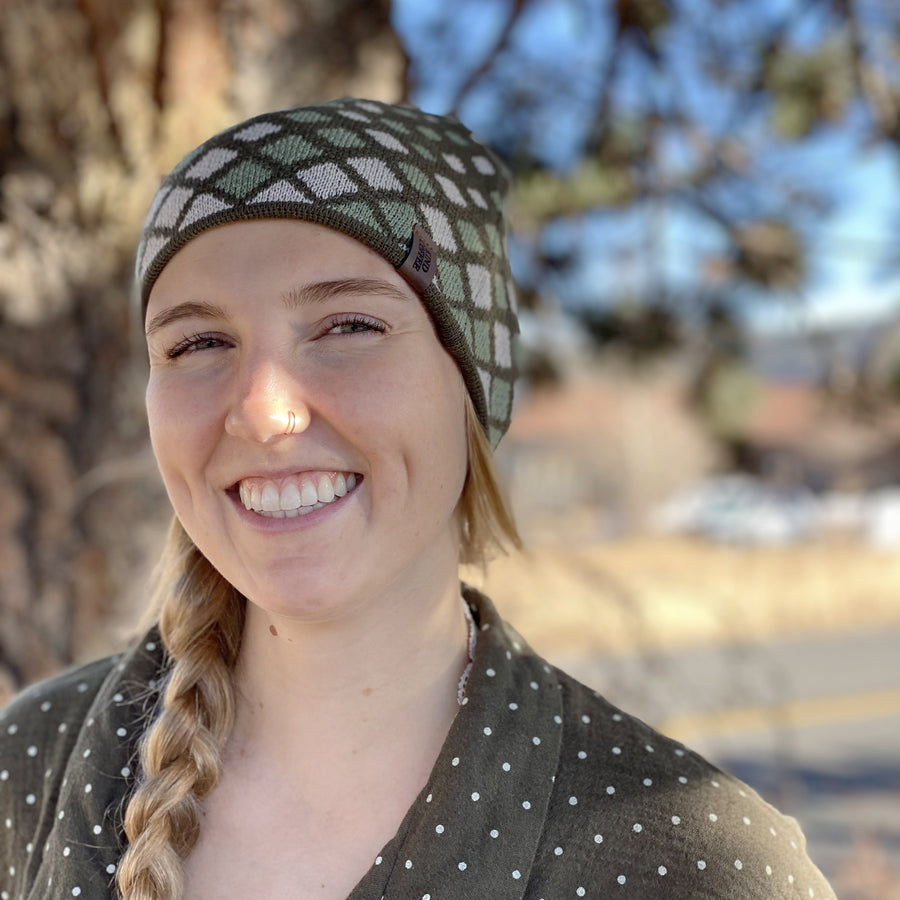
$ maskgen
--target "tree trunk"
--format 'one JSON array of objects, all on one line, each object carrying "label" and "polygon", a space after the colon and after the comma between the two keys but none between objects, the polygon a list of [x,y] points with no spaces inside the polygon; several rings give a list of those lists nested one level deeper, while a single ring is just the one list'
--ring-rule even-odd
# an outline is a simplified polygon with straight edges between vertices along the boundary
[{"label": "tree trunk", "polygon": [[390,0],[82,0],[68,5],[46,0],[6,0],[0,32],[0,492],[0,695],[110,646],[144,600],[147,577],[170,514],[147,441],[142,392],[146,369],[142,337],[131,307],[133,255],[143,218],[160,178],[187,151],[220,128],[255,113],[350,93],[394,101],[402,95],[406,60],[389,22]]}]

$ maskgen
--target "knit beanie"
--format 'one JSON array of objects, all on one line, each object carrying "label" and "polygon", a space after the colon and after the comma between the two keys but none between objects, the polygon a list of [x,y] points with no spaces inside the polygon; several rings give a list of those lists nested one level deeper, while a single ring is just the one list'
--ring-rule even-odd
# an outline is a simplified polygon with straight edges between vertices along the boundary
[{"label": "knit beanie", "polygon": [[155,279],[177,251],[198,234],[225,223],[266,218],[298,219],[327,226],[349,235],[383,256],[415,289],[430,314],[441,342],[458,364],[491,446],[496,446],[509,424],[515,375],[512,344],[518,331],[514,290],[508,262],[503,201],[510,182],[502,162],[455,119],[428,114],[412,107],[347,98],[313,106],[264,114],[224,130],[187,155],[164,180],[151,207],[138,247],[136,273],[144,314]]}]

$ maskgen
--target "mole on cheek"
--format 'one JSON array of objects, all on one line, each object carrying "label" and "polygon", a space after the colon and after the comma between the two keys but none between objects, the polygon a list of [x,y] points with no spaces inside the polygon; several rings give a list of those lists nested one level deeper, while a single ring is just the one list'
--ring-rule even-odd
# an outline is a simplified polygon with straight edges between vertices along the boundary
[{"label": "mole on cheek", "polygon": [[274,625],[270,625],[269,628],[270,633],[274,636],[277,636],[278,634],[276,627]]},{"label": "mole on cheek", "polygon": [[371,687],[367,687],[363,689],[362,694],[365,696],[369,696],[373,693],[373,689]]}]

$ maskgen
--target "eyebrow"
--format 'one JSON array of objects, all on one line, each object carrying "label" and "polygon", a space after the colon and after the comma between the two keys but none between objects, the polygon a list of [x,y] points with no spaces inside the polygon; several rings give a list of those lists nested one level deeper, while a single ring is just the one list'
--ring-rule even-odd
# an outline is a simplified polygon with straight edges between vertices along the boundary
[{"label": "eyebrow", "polygon": [[398,287],[382,279],[352,278],[313,283],[297,286],[285,292],[282,297],[286,307],[290,309],[326,301],[336,297],[349,295],[366,296],[381,296],[408,303],[409,297]]},{"label": "eyebrow", "polygon": [[172,323],[185,318],[217,319],[226,319],[227,315],[222,308],[214,304],[203,301],[188,301],[165,309],[153,317],[149,322],[145,331],[146,337],[151,337],[154,333]]},{"label": "eyebrow", "polygon": [[[352,295],[363,296],[382,296],[407,303],[409,298],[400,288],[387,281],[378,279],[355,278],[328,281],[302,285],[290,289],[282,295],[283,302],[288,309],[324,302],[336,297]],[[216,319],[228,319],[227,313],[221,306],[204,301],[187,301],[163,310],[152,318],[146,327],[145,334],[147,338],[166,326],[185,318]]]}]

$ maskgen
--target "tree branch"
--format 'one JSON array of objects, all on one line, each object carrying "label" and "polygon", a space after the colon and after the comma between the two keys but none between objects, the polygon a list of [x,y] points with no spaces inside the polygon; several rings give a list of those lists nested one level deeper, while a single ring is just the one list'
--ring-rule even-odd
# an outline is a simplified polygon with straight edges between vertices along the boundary
[{"label": "tree branch", "polygon": [[518,22],[528,0],[514,0],[512,8],[506,22],[493,47],[487,54],[480,65],[470,72],[458,89],[451,103],[449,113],[457,115],[462,102],[471,89],[487,74],[494,65],[498,56],[508,47],[515,27]]}]

